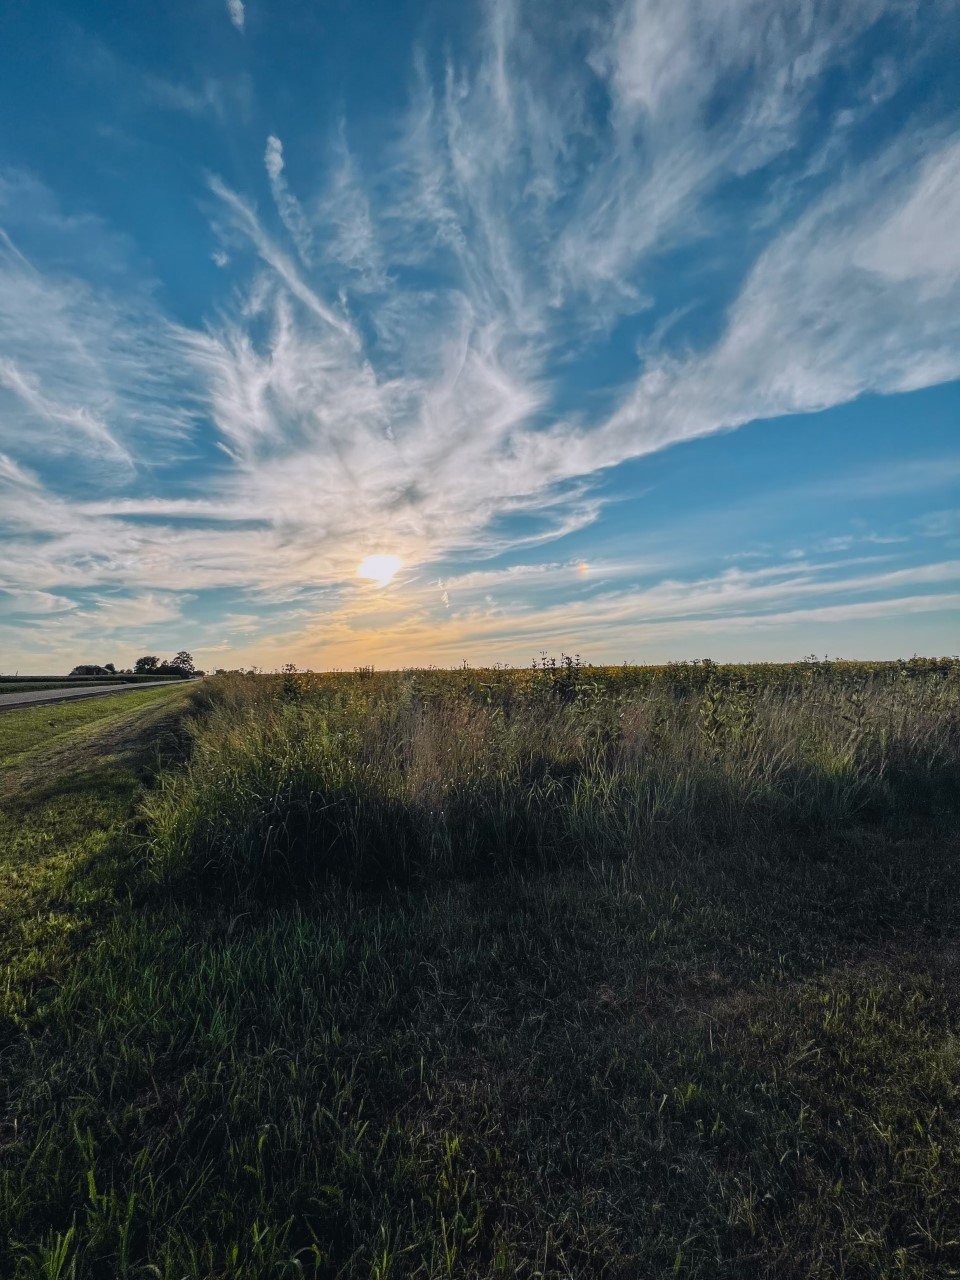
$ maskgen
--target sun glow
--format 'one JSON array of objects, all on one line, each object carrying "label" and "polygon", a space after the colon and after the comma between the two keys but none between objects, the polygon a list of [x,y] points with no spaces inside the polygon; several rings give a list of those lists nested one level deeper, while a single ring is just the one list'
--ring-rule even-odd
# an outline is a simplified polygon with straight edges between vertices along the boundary
[{"label": "sun glow", "polygon": [[389,584],[397,573],[402,567],[403,563],[399,556],[378,554],[366,556],[357,567],[357,573],[359,577],[372,581],[378,586],[383,587]]}]

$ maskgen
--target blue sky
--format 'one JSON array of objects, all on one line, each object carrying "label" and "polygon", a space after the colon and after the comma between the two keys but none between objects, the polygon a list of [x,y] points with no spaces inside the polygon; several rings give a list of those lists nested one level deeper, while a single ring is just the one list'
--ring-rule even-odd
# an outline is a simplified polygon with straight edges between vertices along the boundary
[{"label": "blue sky", "polygon": [[[960,582],[960,9],[953,0],[613,0],[609,3],[196,0],[154,5],[7,0],[0,24],[0,668],[40,671],[190,648],[204,665],[527,663],[543,649],[596,661],[884,656],[957,652]],[[402,566],[386,585],[357,573],[367,556],[395,556]]]}]

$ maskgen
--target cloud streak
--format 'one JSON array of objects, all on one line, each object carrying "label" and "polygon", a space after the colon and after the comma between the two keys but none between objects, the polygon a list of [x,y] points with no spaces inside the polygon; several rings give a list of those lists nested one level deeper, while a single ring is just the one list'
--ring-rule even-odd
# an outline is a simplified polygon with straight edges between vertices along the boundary
[{"label": "cloud streak", "polygon": [[730,641],[734,647],[755,627],[770,635],[812,626],[820,629],[894,620],[899,617],[951,613],[960,603],[960,562],[948,561],[913,569],[850,574],[845,563],[767,566],[757,571],[728,571],[710,578],[661,580],[647,587],[602,587],[583,598],[565,598],[561,603],[517,592],[490,603],[485,584],[474,583],[473,596],[454,611],[434,612],[424,594],[392,605],[376,602],[363,611],[348,605],[280,638],[274,653],[298,651],[319,666],[349,665],[359,655],[383,665],[503,660],[524,663],[541,649],[584,653],[592,661],[638,660],[665,652],[695,655]]},{"label": "cloud streak", "polygon": [[311,266],[314,252],[312,231],[298,200],[291,192],[284,173],[285,166],[282,141],[274,135],[270,135],[267,140],[264,160],[274,200],[281,218],[296,246],[300,257],[305,266]]}]

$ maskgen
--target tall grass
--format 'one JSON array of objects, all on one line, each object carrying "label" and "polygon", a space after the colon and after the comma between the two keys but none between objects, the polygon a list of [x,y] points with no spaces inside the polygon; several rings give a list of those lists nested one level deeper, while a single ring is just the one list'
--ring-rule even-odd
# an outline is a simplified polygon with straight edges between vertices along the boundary
[{"label": "tall grass", "polygon": [[509,865],[557,865],[599,858],[629,858],[679,844],[699,846],[815,832],[824,838],[854,824],[934,822],[956,804],[960,777],[960,678],[955,667],[919,679],[858,672],[843,682],[820,678],[758,681],[750,672],[692,668],[686,680],[669,668],[641,687],[611,688],[602,671],[568,666],[526,677],[411,672],[371,677],[223,676],[207,683],[208,715],[196,723],[191,761],[183,773],[167,776],[146,803],[151,874],[163,882],[189,877],[235,888],[301,886],[333,874],[359,883],[492,872]]}]

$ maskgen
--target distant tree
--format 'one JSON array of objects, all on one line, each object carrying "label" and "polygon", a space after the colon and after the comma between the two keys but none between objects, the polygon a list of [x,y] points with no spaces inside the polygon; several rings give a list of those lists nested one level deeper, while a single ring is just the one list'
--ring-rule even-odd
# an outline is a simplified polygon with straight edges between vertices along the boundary
[{"label": "distant tree", "polygon": [[134,666],[134,673],[147,673],[156,672],[160,666],[160,660],[156,655],[144,656],[137,659]]},{"label": "distant tree", "polygon": [[116,674],[116,666],[111,662],[109,662],[105,664],[105,669],[112,674]]},{"label": "distant tree", "polygon": [[185,650],[178,652],[168,665],[187,674],[193,674],[195,670],[194,660],[189,652]]}]

